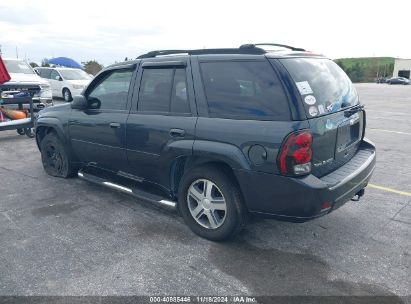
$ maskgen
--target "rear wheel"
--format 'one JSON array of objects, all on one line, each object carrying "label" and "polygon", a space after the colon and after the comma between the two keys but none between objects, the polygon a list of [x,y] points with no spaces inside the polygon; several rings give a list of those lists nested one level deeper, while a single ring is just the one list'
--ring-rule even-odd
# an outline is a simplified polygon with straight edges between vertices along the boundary
[{"label": "rear wheel", "polygon": [[227,239],[235,235],[245,226],[246,218],[246,212],[237,186],[228,176],[225,172],[214,167],[201,167],[187,173],[183,178],[179,191],[179,209],[186,223],[192,231],[202,237],[216,241]]},{"label": "rear wheel", "polygon": [[65,88],[64,90],[63,88],[63,97],[66,102],[70,102],[72,101],[72,97],[71,93],[69,89]]},{"label": "rear wheel", "polygon": [[77,173],[77,168],[71,164],[69,156],[63,144],[58,137],[58,136],[53,132],[46,135],[41,142],[41,154],[43,166],[46,173],[52,176],[61,177],[65,178],[75,176]]}]

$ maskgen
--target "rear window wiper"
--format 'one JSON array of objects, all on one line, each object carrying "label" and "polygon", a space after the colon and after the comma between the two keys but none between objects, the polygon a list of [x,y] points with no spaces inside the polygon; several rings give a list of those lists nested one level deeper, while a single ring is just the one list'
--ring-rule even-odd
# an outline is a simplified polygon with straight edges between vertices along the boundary
[{"label": "rear window wiper", "polygon": [[349,117],[358,112],[363,110],[364,109],[364,105],[358,105],[356,106],[355,106],[349,109],[344,111],[344,115],[345,117]]}]

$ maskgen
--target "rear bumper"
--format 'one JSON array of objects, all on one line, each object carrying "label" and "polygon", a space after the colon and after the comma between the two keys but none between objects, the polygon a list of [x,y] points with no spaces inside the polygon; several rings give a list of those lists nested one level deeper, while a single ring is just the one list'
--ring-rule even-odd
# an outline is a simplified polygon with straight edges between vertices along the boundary
[{"label": "rear bumper", "polygon": [[[239,181],[248,210],[252,213],[284,220],[302,222],[324,215],[338,208],[355,196],[356,193],[367,186],[375,167],[376,159],[376,153],[374,144],[366,139],[364,139],[355,155],[351,160],[341,167],[327,175],[320,178],[310,175],[300,178],[292,178],[283,176],[252,171],[236,170],[235,173]],[[331,208],[326,210],[320,208],[325,201],[331,203]]]}]

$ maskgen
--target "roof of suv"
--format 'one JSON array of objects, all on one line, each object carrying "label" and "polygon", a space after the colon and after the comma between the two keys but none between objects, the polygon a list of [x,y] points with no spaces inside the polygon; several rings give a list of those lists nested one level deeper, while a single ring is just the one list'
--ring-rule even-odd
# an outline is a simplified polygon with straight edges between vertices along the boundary
[{"label": "roof of suv", "polygon": [[[219,55],[228,55],[226,56],[234,55],[238,56],[245,55],[265,56],[271,58],[309,57],[325,58],[324,55],[313,53],[304,49],[281,44],[265,43],[259,44],[245,44],[237,48],[202,49],[186,50],[161,50],[151,51],[145,54],[140,55],[135,60],[117,63],[109,66],[110,67],[120,67],[126,65],[131,65],[135,63],[140,59],[153,58],[151,59],[177,56],[206,55],[214,56]],[[283,49],[262,49],[263,44],[264,46],[279,47]]]}]

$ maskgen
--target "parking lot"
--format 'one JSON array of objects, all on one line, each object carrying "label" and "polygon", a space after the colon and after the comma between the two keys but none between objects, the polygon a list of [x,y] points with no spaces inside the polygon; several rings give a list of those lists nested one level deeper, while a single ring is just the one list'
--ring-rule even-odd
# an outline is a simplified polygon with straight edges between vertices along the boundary
[{"label": "parking lot", "polygon": [[50,177],[44,173],[35,141],[12,131],[0,132],[0,295],[246,295],[386,295],[403,296],[410,295],[411,274],[411,86],[395,86],[372,84],[360,84],[356,86],[367,111],[367,136],[377,144],[377,168],[363,198],[359,203],[351,202],[329,215],[307,223],[297,224],[268,220],[252,220],[242,234],[231,242],[215,243],[200,238],[193,234],[176,213],[158,208],[110,189],[102,188],[76,178],[67,180]]}]

